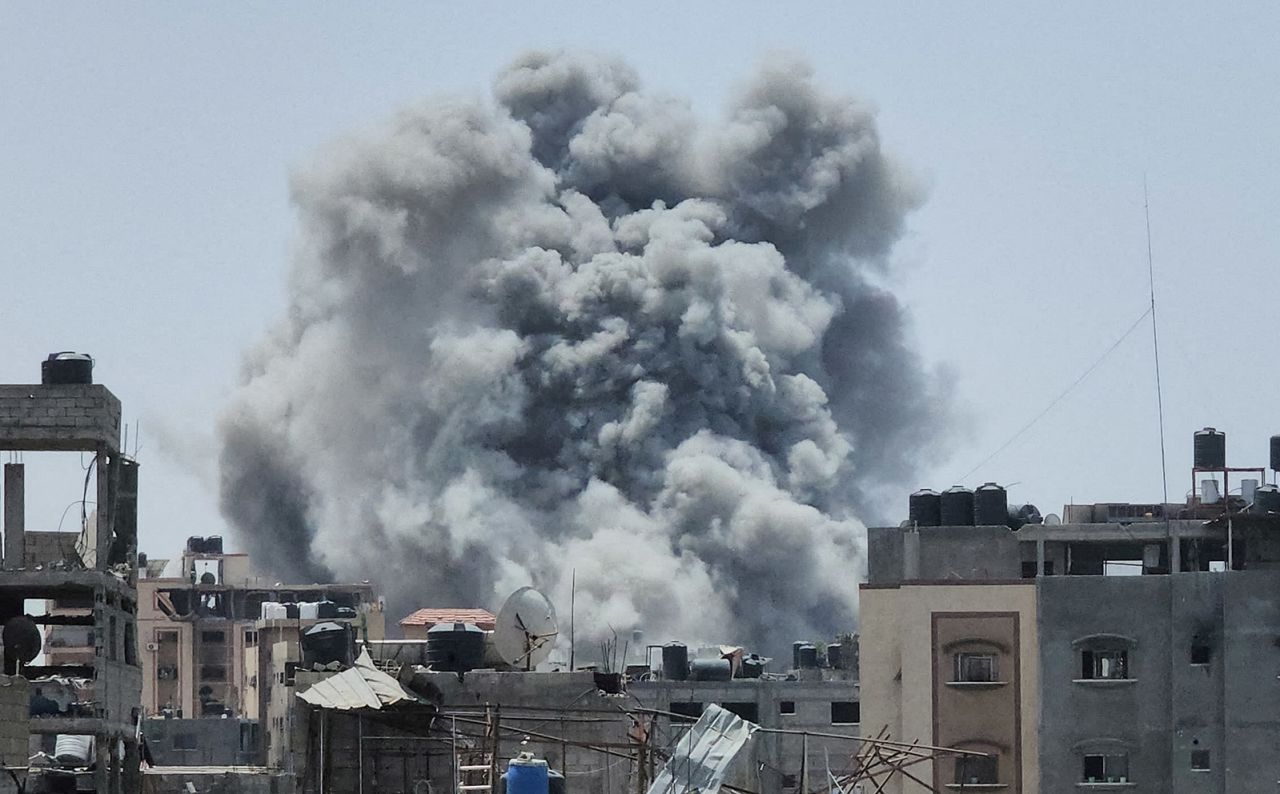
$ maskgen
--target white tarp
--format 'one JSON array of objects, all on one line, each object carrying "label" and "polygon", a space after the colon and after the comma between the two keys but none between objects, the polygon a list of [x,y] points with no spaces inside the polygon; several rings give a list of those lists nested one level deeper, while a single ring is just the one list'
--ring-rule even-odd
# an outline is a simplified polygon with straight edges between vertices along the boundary
[{"label": "white tarp", "polygon": [[679,741],[673,754],[649,788],[647,794],[713,794],[719,790],[730,764],[758,726],[743,720],[727,710],[713,704],[708,706],[699,719]]}]

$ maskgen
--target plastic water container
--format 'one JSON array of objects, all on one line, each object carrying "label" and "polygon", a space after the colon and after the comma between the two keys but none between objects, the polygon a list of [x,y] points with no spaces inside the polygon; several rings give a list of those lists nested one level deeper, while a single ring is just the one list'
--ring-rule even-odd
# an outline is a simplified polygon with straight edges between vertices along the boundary
[{"label": "plastic water container", "polygon": [[546,760],[533,758],[531,753],[522,753],[517,757],[509,762],[506,775],[507,783],[507,794],[549,794],[549,772]]},{"label": "plastic water container", "polygon": [[300,618],[306,620],[313,620],[319,618],[319,605],[315,602],[300,602],[298,606]]},{"label": "plastic water container", "polygon": [[54,756],[57,761],[66,766],[88,766],[93,758],[94,740],[93,735],[67,734],[60,734],[56,737]]},{"label": "plastic water container", "polygon": [[263,602],[261,610],[261,616],[263,620],[284,620],[287,616],[287,612],[283,604],[278,602]]}]

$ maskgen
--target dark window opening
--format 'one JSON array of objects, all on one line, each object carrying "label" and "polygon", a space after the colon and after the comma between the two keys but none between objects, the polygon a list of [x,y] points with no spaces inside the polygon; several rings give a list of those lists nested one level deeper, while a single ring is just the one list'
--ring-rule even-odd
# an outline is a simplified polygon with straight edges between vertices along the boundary
[{"label": "dark window opening", "polygon": [[781,787],[785,789],[795,789],[798,785],[798,779],[796,775],[790,774],[784,774],[782,777]]},{"label": "dark window opening", "polygon": [[953,681],[958,682],[989,683],[998,681],[998,659],[995,654],[981,653],[957,653],[955,657],[955,675]]},{"label": "dark window opening", "polygon": [[1083,771],[1082,782],[1089,783],[1123,783],[1130,782],[1128,778],[1128,758],[1127,754],[1114,753],[1116,754],[1095,754],[1085,755],[1083,759]]},{"label": "dark window opening", "polygon": [[1129,680],[1128,667],[1128,655],[1126,650],[1087,650],[1082,653],[1082,679],[1091,680]]},{"label": "dark window opening", "polygon": [[200,676],[203,681],[214,681],[219,682],[227,680],[227,674],[226,667],[221,665],[203,665],[200,669]]},{"label": "dark window opening", "polygon": [[1206,665],[1210,663],[1211,659],[1211,649],[1209,645],[1197,644],[1191,647],[1190,659],[1190,663],[1194,665]]},{"label": "dark window opening", "polygon": [[[1024,561],[1022,564],[1022,578],[1027,579],[1036,578],[1037,564],[1034,560],[1032,561]],[[1046,560],[1044,564],[1044,575],[1049,576],[1054,575],[1054,562],[1051,560]]]},{"label": "dark window opening", "polygon": [[779,713],[785,715],[792,715],[796,713],[795,702],[793,701],[781,701],[779,707]]},{"label": "dark window opening", "polygon": [[967,756],[959,756],[956,760],[954,782],[959,785],[994,785],[999,783],[998,774],[999,768],[998,757],[994,755],[982,756]]},{"label": "dark window opening", "polygon": [[700,702],[672,702],[669,706],[669,711],[674,714],[679,716],[679,718],[673,718],[673,722],[677,721],[686,722],[694,722],[700,717],[703,711],[703,704]]},{"label": "dark window opening", "polygon": [[831,703],[831,722],[833,725],[838,724],[856,724],[860,723],[860,703],[856,701],[836,701]]},{"label": "dark window opening", "polygon": [[744,720],[755,723],[759,723],[758,706],[757,702],[722,702],[721,707]]},{"label": "dark window opening", "polygon": [[209,644],[223,644],[226,640],[225,632],[220,630],[207,630],[201,632],[201,642]]},{"label": "dark window opening", "polygon": [[1211,771],[1211,753],[1207,750],[1193,750],[1191,753],[1191,769],[1194,771]]},{"label": "dark window opening", "polygon": [[195,734],[187,733],[175,733],[173,737],[173,748],[176,750],[193,750],[197,749],[197,742]]}]

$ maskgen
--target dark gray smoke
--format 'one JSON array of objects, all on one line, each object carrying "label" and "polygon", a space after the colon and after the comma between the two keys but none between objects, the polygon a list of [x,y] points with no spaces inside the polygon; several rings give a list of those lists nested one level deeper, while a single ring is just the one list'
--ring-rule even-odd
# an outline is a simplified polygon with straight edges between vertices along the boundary
[{"label": "dark gray smoke", "polygon": [[858,103],[819,91],[805,66],[782,60],[763,67],[717,125],[700,124],[684,101],[642,92],[636,75],[623,63],[538,53],[518,60],[496,80],[495,101],[435,100],[406,110],[375,134],[339,143],[293,183],[302,222],[288,317],[254,354],[222,426],[223,508],[253,553],[288,578],[375,578],[400,613],[422,605],[496,607],[505,593],[533,582],[567,610],[570,572],[576,569],[579,636],[643,628],[650,640],[745,641],[772,648],[797,636],[826,636],[856,627],[857,584],[864,570],[863,525],[877,488],[902,477],[937,425],[938,388],[904,338],[903,309],[877,282],[918,194],[882,151],[872,114]]}]

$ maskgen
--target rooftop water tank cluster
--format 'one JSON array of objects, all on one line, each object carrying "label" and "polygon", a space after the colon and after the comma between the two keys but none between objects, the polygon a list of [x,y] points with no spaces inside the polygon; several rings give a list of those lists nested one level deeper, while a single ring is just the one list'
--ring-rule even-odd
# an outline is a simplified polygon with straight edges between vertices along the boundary
[{"label": "rooftop water tank cluster", "polygon": [[910,495],[909,502],[909,523],[914,526],[1007,526],[1014,530],[1028,523],[1042,523],[1041,515],[1034,505],[1009,505],[1006,489],[997,483],[989,482],[973,490],[960,485],[953,486],[940,494],[930,489],[922,489]]}]

